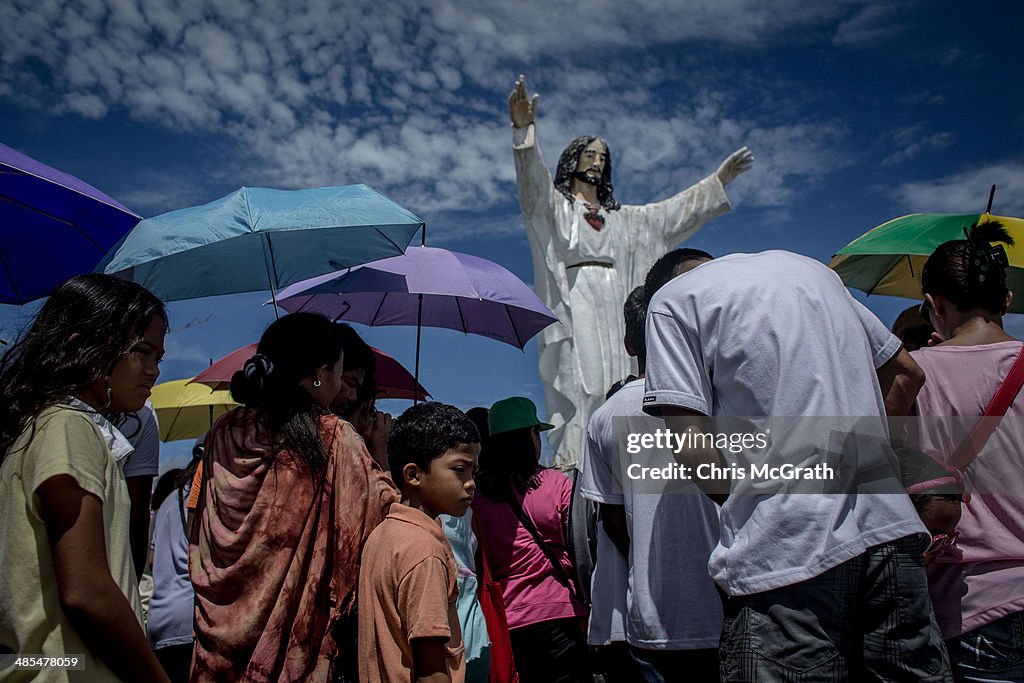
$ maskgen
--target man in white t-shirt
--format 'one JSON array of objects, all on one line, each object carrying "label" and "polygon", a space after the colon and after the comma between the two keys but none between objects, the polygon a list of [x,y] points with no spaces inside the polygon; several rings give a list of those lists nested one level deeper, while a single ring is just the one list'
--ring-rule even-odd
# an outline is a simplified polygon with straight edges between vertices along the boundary
[{"label": "man in white t-shirt", "polygon": [[[816,261],[783,250],[753,254],[735,254],[703,264],[666,285],[650,301],[646,337],[648,356],[644,409],[662,417],[676,437],[709,434],[706,418],[789,419],[787,431],[777,429],[768,442],[767,457],[783,454],[837,466],[840,481],[803,482],[808,488],[733,473],[721,516],[721,539],[709,562],[710,575],[727,595],[721,644],[722,678],[731,681],[799,679],[803,681],[866,680],[951,680],[949,666],[928,597],[923,558],[925,531],[894,473],[880,474],[876,466],[884,460],[882,416],[907,411],[924,375],[886,327],[851,297],[836,274]],[[684,467],[731,466],[730,452],[692,447],[692,441],[675,456]]]},{"label": "man in white t-shirt", "polygon": [[[664,482],[637,481],[629,476],[631,464],[662,467],[672,462],[671,451],[631,454],[626,451],[626,434],[649,432],[655,419],[642,413],[646,354],[644,335],[646,311],[643,285],[630,294],[624,307],[626,352],[637,359],[640,377],[626,384],[595,412],[590,421],[581,490],[584,497],[600,503],[602,520],[608,535],[628,561],[626,639],[645,683],[663,683],[684,675],[688,681],[718,681],[718,642],[722,624],[721,600],[707,571],[707,561],[718,540],[718,510],[691,482],[681,490]],[[669,264],[669,276],[674,266],[692,267],[711,258],[704,252],[682,248],[668,254],[655,264]],[[598,567],[622,561],[614,547],[598,552]],[[592,632],[598,604],[596,593],[590,622]]]}]

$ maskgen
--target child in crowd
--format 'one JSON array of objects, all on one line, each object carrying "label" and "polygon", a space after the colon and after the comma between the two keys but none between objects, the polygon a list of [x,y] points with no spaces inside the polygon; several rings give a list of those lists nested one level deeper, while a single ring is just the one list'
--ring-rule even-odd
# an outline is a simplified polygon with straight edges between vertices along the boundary
[{"label": "child in crowd", "polygon": [[153,502],[157,510],[151,540],[153,591],[147,623],[147,635],[159,661],[173,683],[184,683],[188,681],[193,651],[194,592],[189,575],[188,559],[189,545],[186,529],[186,515],[185,500],[195,472],[205,451],[206,434],[202,434],[193,445],[193,459],[184,470],[171,470],[160,478],[153,496]]},{"label": "child in crowd", "polygon": [[[454,553],[459,575],[458,580],[459,594],[457,602],[457,609],[465,647],[466,667],[466,683],[486,683],[490,678],[490,640],[484,614],[479,597],[482,568],[477,566],[478,540],[473,530],[473,514],[471,509],[462,516],[441,515],[442,527]],[[487,423],[489,410],[483,407],[475,407],[466,411],[466,415],[475,425],[479,433],[482,453],[489,433]]]},{"label": "child in crowd", "polygon": [[133,447],[111,422],[117,415],[141,410],[159,374],[167,322],[163,304],[142,286],[104,275],[92,274],[70,278],[51,295],[25,334],[0,359],[0,604],[0,652],[77,658],[77,672],[55,667],[38,672],[0,671],[0,678],[44,678],[49,681],[91,680],[168,681],[143,632],[141,605],[129,540],[130,498],[121,464]]},{"label": "child in crowd", "polygon": [[588,676],[587,645],[581,623],[586,624],[587,607],[579,589],[570,552],[569,518],[572,481],[560,471],[543,467],[539,461],[541,453],[540,432],[553,428],[538,419],[535,404],[525,397],[511,397],[494,403],[488,416],[489,436],[482,457],[479,494],[473,504],[481,550],[496,581],[501,584],[516,670],[522,682],[579,683]]},{"label": "child in crowd", "polygon": [[480,437],[475,426],[460,410],[448,405],[430,402],[413,406],[395,421],[390,439],[389,454],[392,477],[401,489],[401,505],[393,505],[388,515],[368,539],[364,548],[359,583],[359,640],[360,680],[365,683],[422,681],[462,683],[466,674],[463,642],[456,609],[458,592],[456,560],[436,517],[441,514],[464,516],[473,500]]}]

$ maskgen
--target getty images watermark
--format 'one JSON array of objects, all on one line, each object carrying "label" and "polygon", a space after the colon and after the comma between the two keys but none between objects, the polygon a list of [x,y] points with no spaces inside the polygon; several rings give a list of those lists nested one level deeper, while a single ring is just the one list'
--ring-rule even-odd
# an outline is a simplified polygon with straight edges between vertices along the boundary
[{"label": "getty images watermark", "polygon": [[[771,427],[765,427],[763,432],[717,432],[687,431],[679,433],[667,428],[657,428],[652,431],[630,432],[626,433],[626,454],[638,455],[647,451],[668,451],[678,457],[685,452],[714,450],[723,455],[747,455],[743,462],[708,462],[692,465],[677,462],[653,466],[634,461],[626,466],[626,474],[630,479],[726,481],[731,480],[835,480],[836,468],[823,461],[812,465],[799,465],[789,462],[773,463],[767,460],[770,443]],[[763,458],[759,462],[750,458],[759,455]]]},{"label": "getty images watermark", "polygon": [[592,460],[606,474],[605,488],[612,493],[651,494],[655,495],[708,493],[712,490],[734,497],[785,494],[905,494],[901,478],[901,456],[894,448],[893,438],[908,430],[919,434],[934,435],[938,428],[959,427],[953,424],[931,425],[903,423],[894,425],[879,417],[717,417],[692,420],[646,416],[618,416],[602,426],[597,449],[588,454],[587,468]]},{"label": "getty images watermark", "polygon": [[[938,460],[955,449],[977,425],[979,417],[946,417],[897,419],[891,422],[879,417],[718,417],[690,420],[644,416],[617,416],[603,426],[597,449],[588,454],[587,467],[592,460],[605,470],[613,493],[688,494],[708,491],[709,486],[732,497],[783,494],[905,494],[902,478],[916,469],[904,467],[922,455]],[[968,488],[972,493],[1016,496],[1024,504],[1016,469],[1024,453],[1024,418],[1004,416],[989,441],[965,474]]]}]

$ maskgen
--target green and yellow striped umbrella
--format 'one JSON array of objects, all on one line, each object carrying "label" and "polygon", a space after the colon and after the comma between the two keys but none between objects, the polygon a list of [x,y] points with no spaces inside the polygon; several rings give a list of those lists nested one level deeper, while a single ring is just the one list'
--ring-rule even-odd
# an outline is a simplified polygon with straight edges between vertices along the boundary
[{"label": "green and yellow striped umbrella", "polygon": [[[995,220],[1001,222],[1016,242],[1015,246],[1005,246],[1010,266],[1007,277],[1007,285],[1016,295],[1024,291],[1024,219],[975,213],[971,214],[914,214],[894,219],[875,228],[853,241],[834,256],[829,266],[836,271],[847,286],[872,294],[882,294],[921,300],[921,272],[926,260],[939,245],[949,240],[964,239],[964,231],[974,223]],[[1024,296],[1016,296],[1010,312],[1024,312]]]}]

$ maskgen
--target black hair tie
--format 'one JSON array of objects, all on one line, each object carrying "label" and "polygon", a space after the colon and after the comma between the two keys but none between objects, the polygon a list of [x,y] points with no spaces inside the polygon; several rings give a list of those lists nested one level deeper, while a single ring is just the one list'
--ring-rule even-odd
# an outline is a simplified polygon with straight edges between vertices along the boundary
[{"label": "black hair tie", "polygon": [[261,390],[264,385],[264,380],[273,373],[274,368],[274,364],[267,356],[258,353],[246,361],[243,367],[243,373],[246,378],[256,382]]}]

